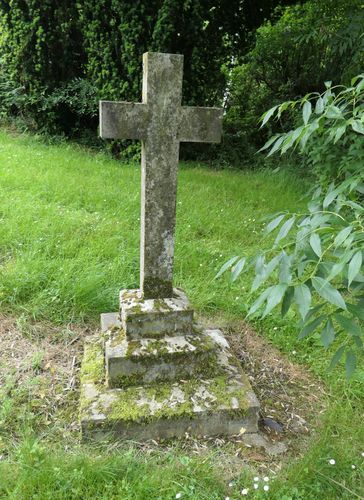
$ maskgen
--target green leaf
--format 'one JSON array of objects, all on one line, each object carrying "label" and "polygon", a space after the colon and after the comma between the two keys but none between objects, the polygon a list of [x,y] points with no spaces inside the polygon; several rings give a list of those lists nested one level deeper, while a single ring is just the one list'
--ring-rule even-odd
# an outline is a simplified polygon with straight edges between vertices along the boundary
[{"label": "green leaf", "polygon": [[268,157],[272,155],[273,153],[277,151],[286,137],[286,134],[282,134],[284,135],[280,136],[274,144],[267,156]]},{"label": "green leaf", "polygon": [[360,337],[362,333],[362,330],[358,324],[352,319],[346,317],[340,314],[335,314],[334,317],[335,319],[343,329],[345,332],[350,334],[354,336],[358,336]]},{"label": "green leaf", "polygon": [[310,308],[312,299],[310,290],[307,285],[303,284],[301,284],[295,287],[294,298],[298,308],[300,314],[303,320],[304,320]]},{"label": "green leaf", "polygon": [[327,118],[334,119],[343,118],[341,110],[337,107],[333,105],[330,105],[327,109],[327,110],[326,114]]},{"label": "green leaf", "polygon": [[265,150],[271,146],[279,136],[280,135],[275,135],[269,139],[263,146],[263,147],[258,150],[258,152],[261,152]]},{"label": "green leaf", "polygon": [[284,223],[281,228],[275,240],[275,246],[281,240],[286,237],[288,233],[292,227],[295,221],[296,216],[293,216]]},{"label": "green leaf", "polygon": [[323,208],[327,208],[334,200],[338,195],[339,194],[337,190],[335,189],[333,190],[328,192],[323,202]]},{"label": "green leaf", "polygon": [[274,113],[279,106],[280,105],[276,105],[264,113],[261,118],[262,121],[261,128],[267,123]]},{"label": "green leaf", "polygon": [[286,315],[292,304],[294,296],[294,288],[293,286],[289,286],[286,291],[283,298],[281,310],[281,316],[283,317]]},{"label": "green leaf", "polygon": [[341,346],[336,352],[332,358],[331,361],[329,368],[329,371],[331,371],[336,367],[340,360],[344,352],[345,348],[345,346]]},{"label": "green leaf", "polygon": [[348,303],[347,304],[347,308],[350,313],[354,316],[358,318],[360,321],[364,322],[364,307],[359,305]]},{"label": "green leaf", "polygon": [[320,236],[316,233],[312,233],[310,237],[310,245],[313,250],[318,257],[321,257],[322,253]]},{"label": "green leaf", "polygon": [[313,286],[319,295],[324,299],[334,305],[342,309],[346,310],[346,305],[344,300],[340,293],[326,280],[320,277],[316,276],[312,278],[312,282]]},{"label": "green leaf", "polygon": [[218,278],[235,263],[238,258],[238,256],[235,256],[230,259],[224,264],[216,275],[214,279],[216,279]]},{"label": "green leaf", "polygon": [[240,274],[242,271],[244,267],[246,262],[246,258],[244,257],[242,257],[236,264],[233,268],[232,271],[231,281],[234,282],[235,282],[237,278]]},{"label": "green leaf", "polygon": [[286,215],[287,214],[282,214],[272,220],[266,227],[264,231],[265,234],[268,234],[278,227],[278,226],[282,220],[283,220]]},{"label": "green leaf", "polygon": [[310,101],[305,101],[304,105],[303,106],[303,112],[302,110],[304,124],[307,125],[308,122],[312,112],[312,106]]},{"label": "green leaf", "polygon": [[291,274],[290,270],[291,268],[292,256],[287,255],[285,251],[282,251],[281,256],[279,275],[279,279],[281,283],[284,283],[289,284],[291,281]]},{"label": "green leaf", "polygon": [[280,254],[276,256],[265,266],[260,271],[256,276],[253,282],[252,287],[252,291],[255,291],[271,274],[277,266],[279,262],[281,259],[281,254]]},{"label": "green leaf", "polygon": [[[336,130],[335,136],[334,139],[334,143],[335,145],[342,136],[345,133],[346,129],[346,125],[340,125]],[[364,126],[363,128],[363,134],[364,132]]]},{"label": "green leaf", "polygon": [[320,315],[320,316],[316,318],[302,329],[298,336],[299,339],[305,338],[307,336],[311,333],[322,323],[325,318],[325,315]]},{"label": "green leaf", "polygon": [[361,121],[357,120],[354,120],[351,125],[352,125],[352,129],[356,132],[360,134],[364,134],[364,125]]},{"label": "green leaf", "polygon": [[287,284],[286,284],[281,283],[273,287],[268,297],[267,302],[266,308],[262,317],[263,318],[267,316],[275,306],[277,306],[281,301],[285,293],[287,288]]},{"label": "green leaf", "polygon": [[319,97],[316,102],[315,109],[315,113],[318,114],[322,114],[322,113],[324,110],[324,103],[322,98],[320,97]]},{"label": "green leaf", "polygon": [[323,345],[326,349],[330,346],[335,339],[335,332],[333,324],[331,318],[329,318],[322,332],[321,337],[321,341]]},{"label": "green leaf", "polygon": [[352,231],[352,227],[348,226],[347,226],[339,232],[334,241],[335,248],[341,245],[342,245]]},{"label": "green leaf", "polygon": [[355,353],[351,350],[347,351],[345,366],[346,372],[346,376],[348,380],[352,377],[355,371],[356,367],[356,357]]},{"label": "green leaf", "polygon": [[354,254],[349,264],[348,271],[348,286],[350,286],[355,277],[358,275],[361,269],[362,263],[362,251],[360,250]]},{"label": "green leaf", "polygon": [[271,291],[274,287],[272,286],[270,287],[268,287],[258,298],[253,304],[249,310],[247,317],[248,317],[255,313],[261,306],[267,298]]}]

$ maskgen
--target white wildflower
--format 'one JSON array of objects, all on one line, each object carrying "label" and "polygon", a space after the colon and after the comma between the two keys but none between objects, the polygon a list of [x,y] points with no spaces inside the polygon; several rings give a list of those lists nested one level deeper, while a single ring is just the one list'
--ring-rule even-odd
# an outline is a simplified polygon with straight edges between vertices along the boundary
[{"label": "white wildflower", "polygon": [[265,490],[263,491],[268,491],[269,489],[269,485],[264,485],[263,489]]},{"label": "white wildflower", "polygon": [[177,500],[181,498],[182,497],[182,493],[180,492],[178,493],[177,493],[175,497]]},{"label": "white wildflower", "polygon": [[337,462],[333,459],[330,459],[329,462],[330,465],[335,465],[336,463]]},{"label": "white wildflower", "polygon": [[254,482],[258,482],[259,481],[259,477],[255,476],[257,477],[254,477]]},{"label": "white wildflower", "polygon": [[268,482],[269,481],[269,477],[265,476],[263,479],[264,482]]},{"label": "white wildflower", "polygon": [[258,483],[254,483],[253,487],[255,488],[253,489],[258,489],[259,486]]},{"label": "white wildflower", "polygon": [[353,465],[351,465],[351,467],[353,470],[357,468],[356,467],[353,463]]},{"label": "white wildflower", "polygon": [[241,494],[245,496],[248,495],[249,490],[248,488],[244,488],[241,492]]}]

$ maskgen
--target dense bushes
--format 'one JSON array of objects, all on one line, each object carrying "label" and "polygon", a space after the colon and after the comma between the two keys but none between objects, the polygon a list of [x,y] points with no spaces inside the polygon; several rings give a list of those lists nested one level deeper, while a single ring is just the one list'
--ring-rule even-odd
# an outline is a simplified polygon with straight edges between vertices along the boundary
[{"label": "dense bushes", "polygon": [[[350,82],[351,77],[362,70],[364,61],[364,10],[359,0],[323,0],[318,2],[311,0],[302,5],[291,6],[282,11],[276,22],[267,22],[257,30],[255,45],[243,60],[243,64],[236,66],[231,74],[230,90],[226,120],[226,141],[229,147],[232,145],[250,160],[250,153],[262,146],[273,128],[262,131],[258,129],[258,120],[265,110],[284,100],[299,98],[312,91],[322,91],[325,81],[329,80],[336,84]],[[292,113],[273,125],[274,132],[287,130],[293,125],[296,114]]]},{"label": "dense bushes", "polygon": [[[259,116],[274,103],[303,96],[313,89],[318,89],[327,78],[335,83],[347,82],[353,74],[358,73],[362,64],[364,11],[359,0],[313,0],[284,8],[290,1],[260,0],[258,9],[254,0],[155,0],[136,2],[121,0],[87,0],[55,2],[51,0],[0,0],[0,113],[4,116],[19,116],[26,127],[79,138],[85,130],[96,138],[98,99],[140,100],[141,87],[141,54],[147,50],[182,53],[185,57],[184,82],[184,103],[192,105],[219,105],[225,100],[224,147],[187,146],[189,157],[217,158],[222,162],[239,164],[251,162],[255,152],[265,141],[271,130],[257,130]],[[295,118],[293,114],[272,127],[278,131],[288,129]],[[273,19],[264,23],[278,4]]]},{"label": "dense bushes", "polygon": [[[275,2],[268,0],[264,2],[264,11],[253,21],[253,12],[243,12],[241,0],[215,2],[211,0],[157,0],[134,2],[123,0],[87,0],[55,2],[51,0],[0,0],[0,47],[1,111],[5,114],[20,115],[33,127],[43,128],[49,133],[65,133],[72,136],[81,127],[87,126],[95,131],[98,99],[140,99],[141,85],[141,54],[148,50],[183,53],[185,57],[184,88],[184,97],[186,104],[209,104],[221,102],[225,86],[225,77],[220,68],[229,60],[232,51],[243,53],[247,33],[262,16],[270,12]],[[85,103],[86,95],[89,102]]]}]

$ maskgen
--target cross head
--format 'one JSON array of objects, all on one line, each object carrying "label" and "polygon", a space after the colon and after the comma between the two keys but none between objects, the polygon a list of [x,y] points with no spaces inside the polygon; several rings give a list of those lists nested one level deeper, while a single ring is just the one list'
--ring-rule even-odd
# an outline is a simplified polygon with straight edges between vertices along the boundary
[{"label": "cross head", "polygon": [[141,197],[140,280],[140,291],[145,299],[154,299],[172,297],[173,291],[172,281],[173,275],[174,243],[176,212],[177,178],[180,142],[220,142],[222,126],[222,109],[214,107],[191,107],[181,106],[182,95],[183,55],[147,52],[143,56],[143,80],[142,103],[100,101],[100,136],[105,139],[138,139],[142,141]]}]

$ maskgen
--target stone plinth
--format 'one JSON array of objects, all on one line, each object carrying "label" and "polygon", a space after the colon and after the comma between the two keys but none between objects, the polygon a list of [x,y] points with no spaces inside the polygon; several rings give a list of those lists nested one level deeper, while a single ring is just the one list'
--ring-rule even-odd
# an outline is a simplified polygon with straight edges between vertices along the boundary
[{"label": "stone plinth", "polygon": [[146,338],[161,338],[166,335],[174,335],[191,334],[193,331],[193,311],[186,296],[182,290],[174,288],[172,298],[148,299],[144,299],[139,290],[122,290],[120,293],[120,317],[123,328],[128,339],[132,340]]},{"label": "stone plinth", "polygon": [[230,353],[228,344],[219,329],[202,329],[193,322],[193,312],[184,293],[175,289],[173,297],[165,299],[144,299],[138,290],[123,290],[120,294],[120,313],[102,315],[103,337],[93,338],[86,344],[81,376],[81,421],[83,437],[100,439],[109,435],[122,439],[160,439],[183,436],[187,433],[196,436],[226,435],[239,433],[243,426],[246,432],[257,432],[259,405],[237,359]]},{"label": "stone plinth", "polygon": [[[210,336],[215,345],[217,355],[214,376],[201,376],[174,382],[165,382],[148,385],[109,389],[106,385],[106,374],[104,364],[104,342],[99,338],[91,339],[86,345],[81,377],[81,425],[84,439],[134,439],[138,440],[183,437],[187,434],[197,437],[201,436],[228,435],[238,434],[243,427],[247,433],[257,432],[259,404],[246,377],[237,361],[226,348],[226,342],[219,331],[213,330]],[[205,331],[206,336],[211,332]]]},{"label": "stone plinth", "polygon": [[139,340],[127,340],[125,333],[122,329],[113,331],[111,337],[105,342],[105,356],[107,380],[108,387],[123,387],[133,385],[149,384],[160,381],[176,381],[200,375],[214,374],[216,362],[216,348],[211,338],[203,332],[188,335],[168,336],[161,338],[146,338]]}]

